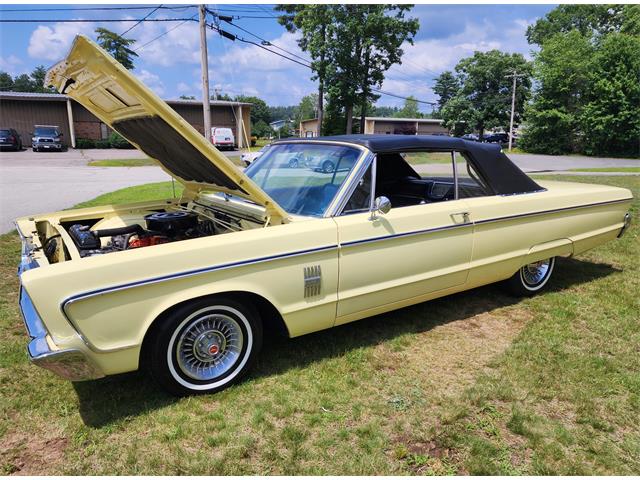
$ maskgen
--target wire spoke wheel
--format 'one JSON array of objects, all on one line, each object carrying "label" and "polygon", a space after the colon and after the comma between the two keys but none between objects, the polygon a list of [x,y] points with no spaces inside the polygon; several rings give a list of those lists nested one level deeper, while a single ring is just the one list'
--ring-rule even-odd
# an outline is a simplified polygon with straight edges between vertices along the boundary
[{"label": "wire spoke wheel", "polygon": [[238,322],[230,316],[220,313],[213,313],[194,319],[185,327],[179,335],[176,344],[176,357],[178,366],[185,375],[195,380],[202,381],[211,381],[223,376],[231,370],[240,358],[244,342],[244,335]]},{"label": "wire spoke wheel", "polygon": [[545,279],[551,267],[551,260],[547,259],[542,261],[536,262],[526,265],[522,267],[521,272],[523,280],[526,284],[530,286],[534,286],[538,285],[541,281]]}]

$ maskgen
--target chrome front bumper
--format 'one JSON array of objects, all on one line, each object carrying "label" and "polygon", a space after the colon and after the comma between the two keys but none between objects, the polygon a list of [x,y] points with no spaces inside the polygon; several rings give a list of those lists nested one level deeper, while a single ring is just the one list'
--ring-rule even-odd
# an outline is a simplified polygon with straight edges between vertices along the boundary
[{"label": "chrome front bumper", "polygon": [[[65,349],[59,350],[51,347],[47,340],[48,332],[43,322],[37,312],[27,292],[21,285],[19,296],[19,305],[27,332],[31,340],[27,346],[27,350],[30,361],[36,365],[47,369],[68,380],[75,381],[97,379],[105,376],[96,365],[82,351],[75,349]],[[22,257],[20,266],[18,270],[18,274],[38,266],[31,256],[31,243],[18,229],[22,242]]]}]

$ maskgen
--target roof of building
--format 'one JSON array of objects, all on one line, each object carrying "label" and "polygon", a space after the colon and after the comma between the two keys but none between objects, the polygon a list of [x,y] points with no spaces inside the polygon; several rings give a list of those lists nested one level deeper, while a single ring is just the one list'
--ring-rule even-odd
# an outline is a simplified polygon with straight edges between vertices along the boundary
[{"label": "roof of building", "polygon": [[443,123],[443,119],[421,118],[407,118],[385,117],[365,117],[365,121],[368,120],[378,121],[393,122],[407,122],[430,123],[436,123],[440,124]]},{"label": "roof of building", "polygon": [[[20,99],[40,101],[66,101],[69,97],[63,94],[53,93],[20,92],[19,92],[8,91],[4,92],[0,92],[0,99]],[[213,106],[251,106],[251,103],[219,100],[211,100],[210,103]],[[202,105],[202,101],[198,100],[174,99],[165,99],[164,101],[169,104],[195,105],[200,106]]]},{"label": "roof of building", "polygon": [[375,154],[395,154],[414,151],[456,151],[467,154],[479,174],[496,193],[506,195],[537,191],[542,188],[517,167],[502,151],[500,145],[469,141],[456,137],[432,135],[378,135],[356,134],[354,135],[344,135],[317,137],[311,139],[301,138],[291,138],[280,140],[273,143],[299,143],[319,141],[350,143],[363,146]]}]

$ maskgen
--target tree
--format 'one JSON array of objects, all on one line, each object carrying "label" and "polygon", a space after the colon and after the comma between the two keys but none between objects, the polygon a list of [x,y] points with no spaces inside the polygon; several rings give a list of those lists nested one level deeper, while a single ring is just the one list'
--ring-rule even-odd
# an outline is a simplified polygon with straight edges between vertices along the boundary
[{"label": "tree", "polygon": [[550,11],[544,18],[537,20],[535,24],[529,26],[526,33],[527,39],[530,44],[542,45],[546,40],[558,34],[564,34],[576,31],[582,35],[589,38],[615,32],[622,32],[635,35],[640,35],[640,5],[586,4],[563,4]]},{"label": "tree", "polygon": [[9,73],[2,71],[0,71],[0,91],[5,91],[12,90],[14,84],[13,79]]},{"label": "tree", "polygon": [[404,18],[413,5],[367,4],[334,4],[333,8],[334,12],[334,20],[331,26],[331,40],[329,52],[330,66],[327,78],[330,84],[329,95],[344,106],[346,121],[346,133],[352,133],[352,124],[353,110],[356,103],[360,105],[360,119],[363,126],[369,103],[380,98],[374,92],[374,88],[382,85],[384,74],[392,65],[401,63],[403,52],[402,45],[405,41],[413,45],[413,39],[419,27],[419,20]]},{"label": "tree", "polygon": [[584,152],[590,155],[608,155],[640,157],[640,37],[616,33],[612,33],[603,38],[592,61],[593,66],[589,71],[589,82],[585,105],[580,114],[579,121],[584,138]]},{"label": "tree", "polygon": [[179,98],[183,100],[196,100],[196,97],[192,95],[180,95]]},{"label": "tree", "polygon": [[294,33],[300,30],[301,36],[297,43],[301,49],[309,53],[312,59],[312,66],[314,73],[313,80],[318,80],[317,111],[319,126],[319,135],[322,135],[322,127],[324,120],[324,105],[325,87],[328,63],[327,58],[327,52],[329,47],[328,36],[328,30],[332,20],[332,6],[320,4],[299,5],[286,4],[275,7],[277,11],[285,12],[279,18],[279,22],[286,27],[288,31]]},{"label": "tree", "polygon": [[581,141],[583,137],[579,130],[579,119],[589,87],[589,72],[594,68],[593,61],[595,49],[589,38],[581,34],[579,30],[574,30],[566,34],[558,34],[546,40],[541,49],[535,56],[535,76],[537,80],[537,86],[532,103],[525,109],[526,128],[519,143],[522,148],[536,153],[559,154],[582,151]]},{"label": "tree", "polygon": [[418,103],[414,96],[409,96],[405,101],[403,108],[397,111],[394,115],[394,117],[401,118],[421,118],[421,114],[418,109]]},{"label": "tree", "polygon": [[301,121],[309,119],[316,118],[316,116],[318,101],[317,94],[311,94],[303,97],[300,102],[297,109],[296,122],[297,124]]},{"label": "tree", "polygon": [[[507,77],[515,71],[524,75],[517,83],[515,109],[515,121],[519,124],[524,104],[530,94],[532,66],[521,54],[510,54],[494,50],[486,52],[475,52],[473,56],[462,59],[455,67],[456,77],[460,87],[459,92],[442,107],[442,117],[448,127],[453,128],[462,121],[471,123],[466,123],[466,129],[477,130],[482,139],[485,129],[497,127],[508,128],[510,116],[512,89],[512,79]],[[456,101],[449,109],[448,104],[454,100]],[[464,118],[457,117],[463,111]]]},{"label": "tree", "polygon": [[252,124],[255,124],[261,120],[267,124],[271,121],[271,117],[269,109],[265,101],[255,96],[237,95],[234,100],[238,102],[244,102],[252,104],[250,111],[250,116]]},{"label": "tree", "polygon": [[269,137],[273,134],[273,130],[267,123],[262,120],[260,120],[254,124],[253,123],[252,130],[252,135],[262,138]]},{"label": "tree", "polygon": [[35,88],[34,82],[29,75],[25,74],[20,75],[15,77],[13,81],[13,90],[20,92],[34,92]]},{"label": "tree", "polygon": [[95,31],[98,35],[97,40],[98,44],[110,54],[127,69],[130,70],[134,69],[133,58],[139,55],[129,48],[129,46],[136,42],[132,39],[126,39],[115,33],[105,28],[99,27]]},{"label": "tree", "polygon": [[56,90],[49,87],[50,86],[45,86],[45,79],[47,71],[43,65],[38,65],[33,71],[30,75],[32,79],[33,83],[33,88],[35,92],[46,93],[52,93]]},{"label": "tree", "polygon": [[438,103],[438,110],[442,110],[445,104],[459,92],[460,86],[458,80],[451,71],[445,71],[436,78],[435,84],[433,90],[439,98]]}]

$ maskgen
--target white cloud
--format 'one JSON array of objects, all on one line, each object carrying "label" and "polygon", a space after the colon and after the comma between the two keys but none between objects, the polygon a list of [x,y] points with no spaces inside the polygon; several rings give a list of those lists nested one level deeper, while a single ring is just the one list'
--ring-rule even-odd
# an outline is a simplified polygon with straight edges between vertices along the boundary
[{"label": "white cloud", "polygon": [[183,82],[179,82],[177,85],[177,88],[178,92],[182,94],[189,93],[193,90],[192,89],[187,83]]},{"label": "white cloud", "polygon": [[52,27],[40,25],[32,32],[27,50],[30,57],[50,61],[57,61],[63,58],[68,52],[75,36],[79,34],[90,35],[93,31],[95,26],[90,23],[56,23]]},{"label": "white cloud", "polygon": [[141,48],[136,53],[147,64],[167,67],[182,63],[200,63],[199,31],[193,22],[187,22],[181,25],[170,22],[145,22],[131,32],[131,36],[137,40],[132,49]]},{"label": "white cloud", "polygon": [[22,60],[14,55],[9,55],[7,58],[0,57],[0,70],[4,71],[12,75],[16,75],[25,72]]},{"label": "white cloud", "polygon": [[165,92],[165,88],[163,83],[158,75],[152,73],[145,69],[139,71],[136,71],[136,75],[143,83],[154,91],[158,96],[163,96]]}]

